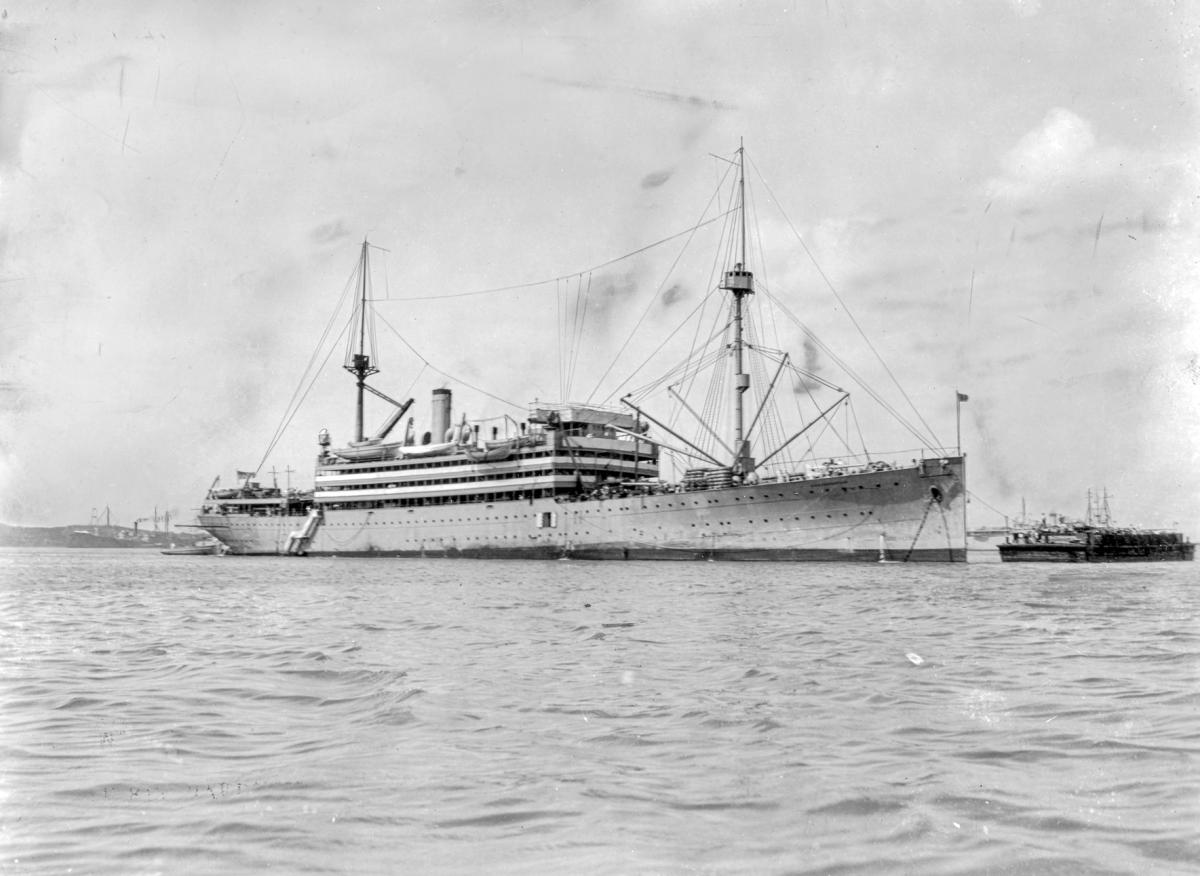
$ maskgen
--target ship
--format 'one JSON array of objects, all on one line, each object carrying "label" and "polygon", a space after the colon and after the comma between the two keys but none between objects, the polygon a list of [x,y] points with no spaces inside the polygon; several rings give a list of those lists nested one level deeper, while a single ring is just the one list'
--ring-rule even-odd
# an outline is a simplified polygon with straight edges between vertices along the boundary
[{"label": "ship", "polygon": [[[339,556],[623,560],[900,562],[966,562],[965,459],[961,451],[924,440],[920,449],[878,453],[841,442],[839,454],[827,453],[819,440],[848,408],[849,392],[796,364],[790,354],[766,344],[753,309],[761,296],[747,247],[746,158],[741,145],[724,163],[729,166],[719,261],[710,285],[718,314],[708,338],[652,386],[666,387],[671,411],[652,409],[647,395],[630,390],[615,404],[563,400],[532,403],[520,419],[509,416],[474,421],[454,410],[453,389],[441,385],[431,391],[428,429],[417,429],[411,416],[401,438],[391,438],[414,400],[398,401],[376,387],[374,297],[369,279],[372,245],[363,240],[348,288],[355,289],[343,368],[355,379],[354,437],[339,443],[323,428],[318,435],[312,489],[265,487],[243,471],[235,488],[210,488],[197,515],[198,525],[235,555]],[[384,423],[371,435],[364,429],[364,401],[368,393],[391,407]],[[787,385],[797,404],[812,404],[790,423],[779,412],[778,396]],[[702,372],[712,378],[706,391],[694,389]]]},{"label": "ship", "polygon": [[1194,545],[1184,533],[1166,529],[1147,529],[1131,526],[1119,526],[1113,523],[1107,491],[1093,504],[1093,491],[1089,489],[1086,517],[1082,520],[1074,520],[1055,514],[1033,526],[1019,526],[1006,536],[1005,542],[997,546],[1002,562],[1092,562],[1096,563],[1133,562],[1194,561]]}]

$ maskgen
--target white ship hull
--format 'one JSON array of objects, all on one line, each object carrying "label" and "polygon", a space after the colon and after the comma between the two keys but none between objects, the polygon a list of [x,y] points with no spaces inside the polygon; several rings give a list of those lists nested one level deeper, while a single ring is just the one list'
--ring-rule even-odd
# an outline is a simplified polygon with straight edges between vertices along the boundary
[{"label": "white ship hull", "polygon": [[[321,430],[311,491],[263,487],[240,470],[238,490],[217,490],[214,481],[197,520],[235,554],[424,557],[965,562],[966,556],[964,460],[925,429],[918,430],[872,390],[874,396],[915,438],[920,449],[882,453],[868,448],[847,391],[828,378],[822,358],[805,354],[805,368],[762,338],[762,327],[790,318],[819,349],[826,350],[775,296],[759,297],[747,255],[762,249],[747,247],[744,152],[740,147],[708,205],[729,204],[736,215],[717,226],[714,215],[691,230],[713,223],[715,252],[722,253],[718,306],[692,309],[686,335],[666,332],[655,353],[593,405],[592,399],[610,377],[612,364],[583,403],[570,400],[576,359],[585,341],[588,292],[581,280],[558,314],[560,399],[534,402],[522,422],[509,415],[472,420],[453,411],[450,386],[433,387],[427,431],[410,417],[400,442],[383,443],[414,402],[395,400],[366,381],[379,373],[367,240],[347,287],[355,292],[343,368],[356,379],[354,428],[347,444],[335,444],[328,430]],[[368,438],[364,429],[367,392],[393,406],[382,427]],[[687,334],[692,339],[685,358],[639,388],[631,380],[661,352],[660,364],[683,353]],[[682,476],[675,484],[661,478],[667,470]],[[711,255],[699,269],[714,271]]]},{"label": "white ship hull", "polygon": [[[367,509],[324,509],[302,549],[308,555],[423,557],[833,561],[965,561],[962,459],[927,460],[917,467],[790,482],[773,482],[716,489],[576,501],[553,498]],[[201,514],[199,524],[236,554],[286,554],[308,518],[297,516],[234,514]]]}]

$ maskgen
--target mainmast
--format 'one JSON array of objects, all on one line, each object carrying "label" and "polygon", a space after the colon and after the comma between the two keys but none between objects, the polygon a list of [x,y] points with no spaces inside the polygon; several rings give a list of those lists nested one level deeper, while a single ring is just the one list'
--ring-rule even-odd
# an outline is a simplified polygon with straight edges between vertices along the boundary
[{"label": "mainmast", "polygon": [[750,376],[744,369],[743,298],[754,293],[752,272],[745,269],[746,257],[745,179],[744,164],[744,146],[740,144],[738,151],[738,177],[740,256],[732,270],[726,272],[721,288],[732,293],[734,306],[734,336],[732,347],[734,362],[734,453],[733,468],[735,472],[744,476],[750,474],[755,469],[755,461],[750,454],[750,441],[745,437],[743,397],[750,384]]},{"label": "mainmast", "polygon": [[364,398],[365,378],[378,372],[378,368],[372,365],[370,355],[366,352],[367,330],[367,293],[369,270],[369,243],[365,238],[362,245],[359,269],[360,273],[360,299],[358,303],[358,350],[349,356],[344,368],[356,376],[357,390],[355,432],[355,441],[361,442],[364,438]]}]

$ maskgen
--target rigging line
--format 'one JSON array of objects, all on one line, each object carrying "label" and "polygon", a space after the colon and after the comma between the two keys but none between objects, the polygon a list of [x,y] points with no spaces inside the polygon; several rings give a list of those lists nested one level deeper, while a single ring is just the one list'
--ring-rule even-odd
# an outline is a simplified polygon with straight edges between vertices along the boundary
[{"label": "rigging line", "polygon": [[593,272],[641,254],[654,248],[695,232],[704,227],[720,220],[731,210],[700,222],[689,228],[588,268],[551,278],[506,286],[439,295],[413,296],[386,299],[393,302],[437,300],[443,300],[499,293],[539,287],[579,274]]},{"label": "rigging line", "polygon": [[980,497],[972,491],[967,491],[969,496],[976,501],[984,505],[989,509],[1007,519],[1009,516],[1002,511],[996,508]]},{"label": "rigging line", "polygon": [[579,297],[582,297],[582,304],[577,303],[578,323],[576,333],[574,353],[569,374],[568,389],[569,394],[573,384],[583,343],[592,278],[590,271],[587,275],[587,286],[585,291],[583,287],[583,277],[581,273],[579,280]]},{"label": "rigging line", "polygon": [[[799,378],[799,386],[807,395],[815,410],[819,413],[822,407],[817,401],[813,393],[812,388],[809,383],[798,369],[793,370],[793,377]],[[793,383],[793,392],[797,412],[802,422],[806,419],[801,405],[800,395]],[[808,456],[815,456],[815,446],[813,436],[806,436],[806,441],[808,445]]]},{"label": "rigging line", "polygon": [[564,332],[567,340],[564,364],[564,376],[563,389],[561,401],[565,401],[569,398],[570,375],[571,365],[576,347],[576,334],[578,322],[579,293],[578,288],[578,277],[570,278],[575,281],[575,289],[573,293],[571,280],[565,281]]},{"label": "rigging line", "polygon": [[[360,309],[363,305],[360,286],[361,257],[356,264],[349,282],[353,284],[353,302],[350,317],[351,323],[357,323],[361,320]],[[345,359],[345,364],[349,365],[354,349],[354,335],[347,336]]]},{"label": "rigging line", "polygon": [[[926,422],[915,405],[875,347],[830,280],[787,215],[780,206],[780,211],[785,221],[819,274],[869,348],[909,405],[936,445],[940,445],[935,432]],[[771,198],[779,207],[779,201],[774,195],[765,179],[755,165],[755,170]]]},{"label": "rigging line", "polygon": [[568,365],[566,395],[568,399],[571,395],[575,371],[583,339],[583,330],[584,326],[583,317],[584,296],[583,291],[583,275],[581,274],[575,277],[575,293],[573,299],[571,344]]},{"label": "rigging line", "polygon": [[921,443],[932,448],[940,446],[932,433],[923,434],[914,426],[862,378],[809,328],[802,322],[778,299],[768,291],[763,290],[789,319],[794,322],[804,331],[806,336],[837,365],[886,411],[889,413]]},{"label": "rigging line", "polygon": [[[632,393],[644,395],[663,384],[678,380],[678,385],[682,385],[684,381],[692,379],[699,373],[707,369],[712,362],[725,356],[725,349],[723,339],[729,327],[729,323],[721,323],[707,337],[701,348],[700,354],[690,353],[663,374],[631,391]],[[682,325],[675,329],[674,333],[678,333]],[[699,303],[695,309],[701,308]],[[713,344],[718,341],[722,343]]]},{"label": "rigging line", "polygon": [[[731,259],[728,251],[723,258],[719,246],[713,248],[713,255],[708,282],[712,294],[720,289],[718,278],[722,264],[729,264]],[[736,220],[732,211],[722,231],[722,239],[728,241],[731,251],[736,233]],[[728,320],[720,331],[727,337],[732,325],[734,307],[730,305]],[[735,178],[730,183],[732,189],[729,200],[730,205],[737,202],[736,188],[737,182]],[[702,316],[697,322],[693,340],[693,352],[701,327]],[[714,319],[714,326],[722,319],[722,309],[718,306]],[[692,385],[699,378],[700,372],[695,370],[691,377]],[[716,335],[714,330],[703,345],[708,346]],[[684,391],[684,395],[690,395],[693,386],[689,385]],[[727,171],[727,177],[731,176],[731,172]]]},{"label": "rigging line", "polygon": [[418,372],[406,390],[401,397],[412,397],[413,390],[417,384],[420,378],[428,367],[427,363],[423,363],[422,367]]},{"label": "rigging line", "polygon": [[[587,398],[589,404],[592,398],[611,372],[648,315],[652,307],[658,300],[667,281],[677,266],[686,248],[686,245],[679,251],[655,293],[648,302],[637,322],[630,331],[625,340]],[[606,401],[618,392],[639,371],[640,367],[613,389],[606,397]],[[671,335],[675,334],[674,330]]]},{"label": "rigging line", "polygon": [[[720,246],[713,248],[713,256],[707,285],[710,289],[709,297],[718,289],[717,276],[720,269],[721,259]],[[704,316],[703,311],[697,320],[690,350],[688,356],[691,357],[695,352],[701,329],[704,323]],[[734,215],[731,211],[721,232],[721,239],[733,236]],[[691,386],[684,390],[685,395],[690,394]],[[693,381],[698,377],[698,373],[693,373]],[[727,168],[726,178],[730,177],[730,172]],[[711,334],[709,340],[705,341],[705,347],[711,340]],[[723,185],[725,180],[723,178],[718,184]],[[719,308],[716,319],[720,319]],[[729,203],[733,203],[732,195]]]},{"label": "rigging line", "polygon": [[[713,362],[713,375],[709,382],[708,391],[703,408],[705,418],[719,426],[722,431],[729,428],[728,416],[721,417],[724,407],[723,400],[727,397],[725,388],[729,369],[728,364],[730,360],[728,354],[730,336],[733,330],[732,317],[725,323],[720,347],[715,351],[718,355]],[[731,300],[728,307],[732,311],[735,306]]]},{"label": "rigging line", "polygon": [[858,434],[864,457],[870,461],[870,455],[861,426],[861,424],[857,416],[857,412],[852,403],[848,405],[848,409],[853,418]]},{"label": "rigging line", "polygon": [[559,398],[564,400],[564,371],[562,342],[563,330],[561,278],[555,280],[556,325],[557,347],[558,353],[557,357],[559,390]]},{"label": "rigging line", "polygon": [[572,322],[571,345],[568,362],[566,398],[571,396],[577,364],[583,341],[583,333],[584,323],[583,314],[585,302],[583,287],[583,274],[576,276],[575,291],[572,313],[573,318]]},{"label": "rigging line", "polygon": [[485,390],[438,368],[431,363],[404,338],[386,318],[377,314],[378,317],[421,362],[431,370],[470,389],[518,410],[524,410],[524,406],[512,402]]},{"label": "rigging line", "polygon": [[[606,404],[646,366],[667,344],[692,317],[695,313],[703,307],[707,301],[717,290],[713,289],[693,309],[683,321],[669,334],[663,340],[641,363],[602,400],[601,404]],[[661,385],[662,378],[657,381],[652,382],[649,386]],[[672,371],[685,366],[688,360],[686,358],[682,364]]]},{"label": "rigging line", "polygon": [[[587,286],[582,292],[582,304],[580,310],[580,318],[575,359],[572,365],[571,379],[573,384],[584,342],[587,323],[587,314],[590,302],[590,297],[593,275],[590,271],[587,275]],[[582,275],[580,281],[582,289]]]},{"label": "rigging line", "polygon": [[268,443],[268,454],[274,447],[294,417],[316,378],[327,363],[333,352],[338,346],[341,336],[349,329],[349,323],[345,324],[326,354],[324,362],[311,379],[308,389],[301,396],[301,391],[313,368],[336,322],[338,316],[354,288],[357,269],[357,264],[347,279],[342,292],[317,342],[285,408],[280,421]]},{"label": "rigging line", "polygon": [[[756,356],[761,390],[758,394],[761,400],[760,404],[765,414],[762,430],[763,440],[759,442],[765,447],[771,444],[777,445],[786,438],[785,424],[779,402],[778,393],[778,377],[789,363],[786,359],[780,363],[784,366],[774,374],[768,375],[766,364],[769,360],[764,356]],[[780,464],[792,465],[793,459],[792,452],[789,446],[781,456]]]},{"label": "rigging line", "polygon": [[842,445],[850,456],[853,457],[857,455],[854,448],[850,442],[850,420],[851,414],[850,409],[849,396],[843,412],[845,421],[843,429],[843,433],[839,433],[838,437]]},{"label": "rigging line", "polygon": [[[699,222],[689,230],[687,239],[677,253],[654,295],[650,299],[642,314],[613,359],[587,398],[589,403],[615,365],[659,297],[668,280],[674,271],[695,234],[700,228],[732,214],[732,210],[719,214],[710,220]],[[721,191],[719,185],[701,211],[701,217],[706,215]],[[624,381],[606,397],[610,399],[624,385]],[[674,235],[672,239],[682,235]],[[628,377],[625,382],[632,378]]]},{"label": "rigging line", "polygon": [[564,376],[564,386],[561,401],[569,400],[570,392],[572,368],[578,343],[579,315],[581,287],[581,276],[577,275],[571,279],[574,280],[574,292],[572,293],[570,280],[567,284],[567,290],[568,306],[564,315],[564,327],[567,331],[568,340]]},{"label": "rigging line", "polygon": [[648,397],[651,393],[665,386],[669,388],[681,387],[695,374],[708,370],[712,364],[724,358],[724,351],[720,349],[710,351],[704,356],[698,359],[689,359],[672,368],[665,374],[651,382],[631,391],[627,395],[641,401]]},{"label": "rigging line", "polygon": [[[815,375],[811,375],[807,372],[793,366],[791,370],[793,377],[799,380],[798,386],[807,396],[817,414],[818,418],[824,419],[825,425],[821,432],[815,438],[805,433],[805,439],[808,445],[807,456],[815,458],[816,454],[816,445],[825,432],[831,430],[837,435],[836,427],[830,418],[821,414],[822,406],[813,393],[813,386],[807,378],[811,376],[816,382],[843,395],[849,400],[850,394],[843,389],[830,383]],[[795,384],[793,384],[793,395],[796,407],[796,411],[802,422],[807,419],[802,408],[800,394]],[[779,307],[785,314],[794,318],[786,308]],[[802,329],[811,336],[808,328],[800,324]],[[819,339],[813,339],[819,344]],[[919,435],[917,440],[923,440]],[[852,373],[847,367],[847,372]]]},{"label": "rigging line", "polygon": [[[770,284],[768,277],[768,268],[765,250],[763,245],[754,187],[751,187],[750,191],[754,234],[754,238],[758,251],[758,263],[761,282],[769,288]],[[771,326],[773,331],[775,346],[782,347],[777,323],[774,318],[774,309],[769,309],[768,314],[771,318]]]},{"label": "rigging line", "polygon": [[794,362],[789,362],[789,369],[794,372],[801,375],[826,388],[840,392],[844,392],[843,388],[823,378],[818,374],[796,366]]},{"label": "rigging line", "polygon": [[[376,368],[380,367],[378,352],[380,348],[377,341],[377,328],[374,317],[374,307],[370,309],[371,320],[369,326],[371,349],[371,354],[373,358],[373,363]],[[374,282],[372,277],[368,273],[366,283],[370,297],[374,298]]]},{"label": "rigging line", "polygon": [[[321,366],[313,373],[306,388],[294,405],[290,405],[290,411],[285,411],[285,416],[268,445],[255,471],[260,470],[268,459],[297,413],[310,392],[320,374],[337,348],[336,339],[334,344],[330,345]],[[339,334],[337,340],[340,340],[341,334],[349,333],[350,325],[348,322]]]},{"label": "rigging line", "polygon": [[[695,358],[700,335],[705,324],[705,313],[709,301],[717,291],[718,287],[716,280],[722,261],[721,247],[719,243],[712,251],[712,259],[707,286],[710,290],[701,301],[700,312],[696,320],[691,342],[687,355],[684,360],[685,364]],[[708,366],[697,366],[689,371],[684,368],[679,369],[683,375],[678,384],[683,396],[690,397],[695,382]],[[732,170],[736,163],[716,156],[712,156],[726,162],[724,173],[718,174],[713,194],[720,209],[722,189],[728,180],[734,179]],[[729,200],[731,208],[726,214],[726,220],[719,236],[718,241],[729,240],[733,237],[737,211],[732,206],[737,200],[732,194]],[[712,331],[699,349],[705,349],[717,335],[718,331]],[[722,310],[719,306],[713,323],[719,322],[722,316]],[[675,409],[670,422],[674,424],[679,415],[679,410]],[[719,331],[723,332],[729,327],[724,325]],[[638,371],[648,363],[643,362]],[[694,309],[688,320],[696,313]],[[632,379],[633,375],[626,379]]]},{"label": "rigging line", "polygon": [[563,402],[571,398],[571,384],[575,384],[575,367],[583,340],[583,325],[580,319],[580,313],[582,309],[583,289],[583,274],[575,275],[575,294],[571,299],[571,342],[566,355],[566,388],[563,394]]},{"label": "rigging line", "polygon": [[680,388],[695,374],[709,370],[713,364],[724,359],[724,349],[713,349],[699,359],[688,360],[673,368],[665,375],[633,391],[628,395],[644,398],[665,385],[670,389]]},{"label": "rigging line", "polygon": [[[783,425],[778,412],[778,405],[774,390],[774,382],[768,375],[766,364],[768,358],[765,354],[756,351],[756,355],[749,356],[758,408],[764,413],[759,430],[761,437],[755,436],[761,448],[778,443],[784,439]],[[757,316],[753,316],[753,308],[750,322],[753,338],[757,339],[761,330]],[[755,428],[757,424],[752,421],[749,429]],[[785,454],[785,461],[790,460],[790,455]]]}]

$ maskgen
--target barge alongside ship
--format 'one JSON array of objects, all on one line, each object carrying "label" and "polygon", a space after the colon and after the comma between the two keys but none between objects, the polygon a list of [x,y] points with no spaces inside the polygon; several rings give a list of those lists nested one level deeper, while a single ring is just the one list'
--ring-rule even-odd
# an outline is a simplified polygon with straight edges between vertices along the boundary
[{"label": "barge alongside ship", "polygon": [[1067,533],[1061,532],[1038,532],[1028,541],[1014,541],[998,545],[1002,562],[1133,562],[1192,561],[1194,557],[1194,546],[1182,533],[1165,531],[1145,531],[1099,528],[1086,528]]},{"label": "barge alongside ship", "polygon": [[1194,544],[1181,532],[1158,529],[1149,530],[1114,525],[1106,488],[1095,500],[1093,490],[1088,491],[1086,517],[1078,522],[1053,513],[1036,526],[1020,525],[1005,536],[1005,543],[998,545],[1002,562],[1137,562],[1188,561],[1194,560]]},{"label": "barge alongside ship", "polygon": [[[344,366],[357,381],[355,438],[340,447],[322,430],[312,491],[265,489],[246,477],[235,490],[209,490],[197,523],[235,554],[343,555],[417,557],[965,562],[965,459],[930,442],[925,451],[883,455],[866,452],[815,456],[812,447],[796,459],[789,450],[801,436],[813,437],[848,400],[850,394],[825,382],[836,399],[797,427],[784,429],[773,407],[775,385],[795,377],[795,395],[821,379],[795,367],[788,355],[757,342],[748,309],[756,291],[754,274],[747,268],[744,154],[737,150],[730,244],[723,250],[733,254],[718,286],[727,295],[723,326],[712,348],[697,355],[716,371],[724,368],[723,397],[730,402],[729,435],[695,412],[677,388],[700,372],[695,360],[680,366],[670,394],[696,422],[691,438],[677,422],[655,414],[632,394],[621,398],[621,407],[571,402],[533,405],[522,423],[507,418],[504,429],[455,414],[449,388],[433,389],[430,425],[421,441],[410,417],[402,440],[387,440],[413,403],[395,401],[365,381],[379,370],[367,340],[373,336],[368,285],[370,245],[364,241],[354,281],[357,285],[353,338]],[[363,429],[364,390],[394,406],[382,428],[368,438]],[[667,454],[690,465],[674,483],[662,476]],[[749,356],[763,355],[770,365],[750,368]]]}]

